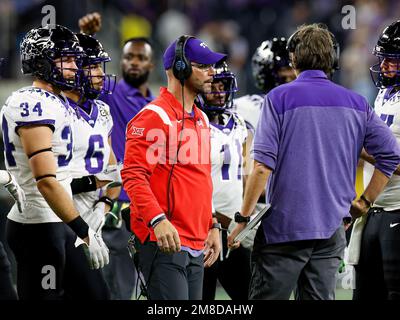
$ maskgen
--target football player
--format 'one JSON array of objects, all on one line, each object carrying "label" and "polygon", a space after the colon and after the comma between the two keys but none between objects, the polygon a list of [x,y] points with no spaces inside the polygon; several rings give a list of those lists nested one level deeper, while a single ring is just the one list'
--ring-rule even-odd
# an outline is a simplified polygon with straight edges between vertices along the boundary
[{"label": "football player", "polygon": [[[77,115],[74,121],[74,157],[72,161],[72,175],[74,179],[71,183],[74,202],[76,207],[84,219],[93,230],[99,231],[104,223],[105,214],[111,210],[114,204],[114,199],[118,198],[120,190],[121,180],[115,157],[111,147],[111,134],[113,123],[108,104],[96,99],[101,93],[107,94],[111,93],[110,88],[104,88],[104,82],[107,86],[112,81],[103,81],[113,76],[104,73],[106,63],[111,60],[108,54],[103,48],[100,42],[91,36],[83,34],[76,34],[80,44],[86,54],[82,59],[82,67],[83,91],[75,90],[64,92],[70,103],[77,111]],[[105,194],[99,198],[100,194],[99,188],[106,185],[110,188],[105,189]]]},{"label": "football player", "polygon": [[71,162],[73,154],[73,128],[72,124],[75,111],[60,90],[70,90],[80,86],[77,70],[77,63],[83,52],[75,35],[67,28],[58,25],[35,28],[29,31],[22,40],[21,47],[22,73],[34,76],[32,86],[15,91],[7,100],[1,111],[1,118],[7,169],[12,173],[26,194],[26,206],[21,214],[14,205],[8,215],[7,228],[7,240],[16,257],[18,278],[17,283],[19,299],[103,298],[103,295],[91,292],[87,274],[91,272],[89,266],[96,269],[108,264],[108,250],[100,236],[88,226],[74,206],[71,195]]},{"label": "football player", "polygon": [[[207,115],[209,119],[211,132],[211,155],[213,190],[213,201],[214,215],[222,227],[222,234],[223,249],[221,253],[221,261],[217,261],[209,268],[205,269],[203,288],[203,300],[214,300],[217,281],[218,279],[232,300],[247,299],[250,276],[250,250],[242,246],[227,257],[227,232],[235,227],[234,214],[240,210],[243,194],[242,168],[243,164],[243,151],[247,134],[246,124],[242,117],[232,111],[233,97],[237,90],[236,77],[228,68],[226,62],[219,62],[215,67],[215,73],[212,84],[212,92],[199,96],[198,101],[199,106]],[[236,272],[240,267],[241,273],[239,278]]]},{"label": "football player", "polygon": [[[400,276],[398,271],[400,267],[400,234],[398,228],[400,228],[400,175],[393,175],[383,191],[373,203],[364,204],[371,208],[363,220],[364,228],[362,232],[360,252],[358,263],[355,267],[356,273],[356,287],[353,298],[357,300],[391,300],[400,299]],[[370,68],[372,78],[375,85],[380,89],[375,101],[374,110],[389,127],[400,143],[400,20],[386,27],[381,34],[372,53],[378,58],[378,63]],[[362,155],[363,159],[374,165],[375,160],[363,150]],[[370,177],[374,167],[366,163],[365,173]],[[398,168],[396,173],[400,173]]]},{"label": "football player", "polygon": [[262,104],[264,99],[264,95],[277,86],[286,83],[290,82],[296,78],[294,71],[290,66],[289,55],[286,49],[287,40],[283,37],[279,38],[276,37],[271,40],[264,41],[256,50],[252,58],[252,72],[256,87],[261,90],[261,94],[246,95],[234,100],[234,109],[244,118],[249,129],[254,132],[257,125]]}]

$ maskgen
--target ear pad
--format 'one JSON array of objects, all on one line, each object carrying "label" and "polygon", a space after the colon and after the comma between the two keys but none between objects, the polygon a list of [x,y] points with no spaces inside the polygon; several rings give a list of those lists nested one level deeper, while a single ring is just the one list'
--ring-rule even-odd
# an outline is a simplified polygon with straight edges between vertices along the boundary
[{"label": "ear pad", "polygon": [[187,79],[189,78],[192,73],[192,67],[190,61],[186,58],[185,53],[185,47],[188,40],[194,37],[183,35],[177,41],[175,47],[175,55],[173,63],[173,73],[176,79],[177,79],[182,83]]}]

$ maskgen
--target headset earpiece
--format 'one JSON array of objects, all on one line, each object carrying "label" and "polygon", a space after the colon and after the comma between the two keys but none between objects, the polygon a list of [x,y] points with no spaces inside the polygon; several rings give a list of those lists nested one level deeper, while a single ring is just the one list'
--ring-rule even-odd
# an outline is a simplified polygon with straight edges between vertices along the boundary
[{"label": "headset earpiece", "polygon": [[289,53],[291,53],[295,52],[297,46],[299,42],[299,38],[298,40],[297,35],[298,31],[295,31],[288,39],[286,48]]},{"label": "headset earpiece", "polygon": [[185,48],[186,44],[189,39],[195,37],[184,35],[177,40],[175,47],[175,55],[173,63],[173,73],[176,79],[178,79],[183,86],[185,80],[189,78],[192,73],[192,67],[190,61],[186,58],[185,53]]}]

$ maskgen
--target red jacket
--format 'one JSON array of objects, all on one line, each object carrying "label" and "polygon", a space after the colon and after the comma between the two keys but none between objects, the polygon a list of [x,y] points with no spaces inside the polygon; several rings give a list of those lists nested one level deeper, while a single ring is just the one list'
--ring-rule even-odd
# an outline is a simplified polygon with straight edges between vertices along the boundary
[{"label": "red jacket", "polygon": [[[153,218],[161,213],[165,213],[168,218],[167,193],[167,184],[172,165],[177,153],[178,140],[181,134],[183,120],[182,106],[166,88],[161,88],[159,97],[144,107],[127,125],[124,166],[121,172],[124,187],[131,201],[131,229],[142,243],[150,233],[150,241],[156,241],[153,230],[147,226]],[[185,112],[184,129],[177,163],[174,166],[169,195],[170,203],[170,221],[178,231],[182,245],[197,250],[203,249],[205,241],[212,224],[212,188],[210,154],[210,132],[207,116],[194,105],[192,115]]]}]

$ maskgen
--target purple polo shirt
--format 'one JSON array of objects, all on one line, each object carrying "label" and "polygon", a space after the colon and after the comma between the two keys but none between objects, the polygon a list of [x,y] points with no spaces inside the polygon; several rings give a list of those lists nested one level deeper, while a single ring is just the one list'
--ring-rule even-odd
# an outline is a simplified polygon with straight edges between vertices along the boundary
[{"label": "purple polo shirt", "polygon": [[355,181],[357,164],[363,145],[367,152],[375,157],[377,167],[389,178],[400,162],[400,150],[393,135],[387,126],[374,112],[363,97],[328,80],[323,71],[309,70],[301,73],[295,81],[280,86],[269,92],[265,98],[254,139],[253,157],[273,170],[269,183],[268,197],[272,207],[271,213],[262,223],[267,243],[279,243],[300,240],[330,238],[342,223],[343,217],[348,216],[351,202],[355,197]]},{"label": "purple polo shirt", "polygon": [[[111,136],[113,150],[116,156],[118,162],[123,162],[125,150],[125,137],[126,127],[129,121],[148,103],[155,99],[149,89],[146,97],[144,97],[138,89],[130,85],[122,79],[116,85],[112,94],[110,95],[103,95],[99,98],[109,105],[114,124]],[[122,189],[118,200],[129,202],[129,199],[124,190]]]}]

